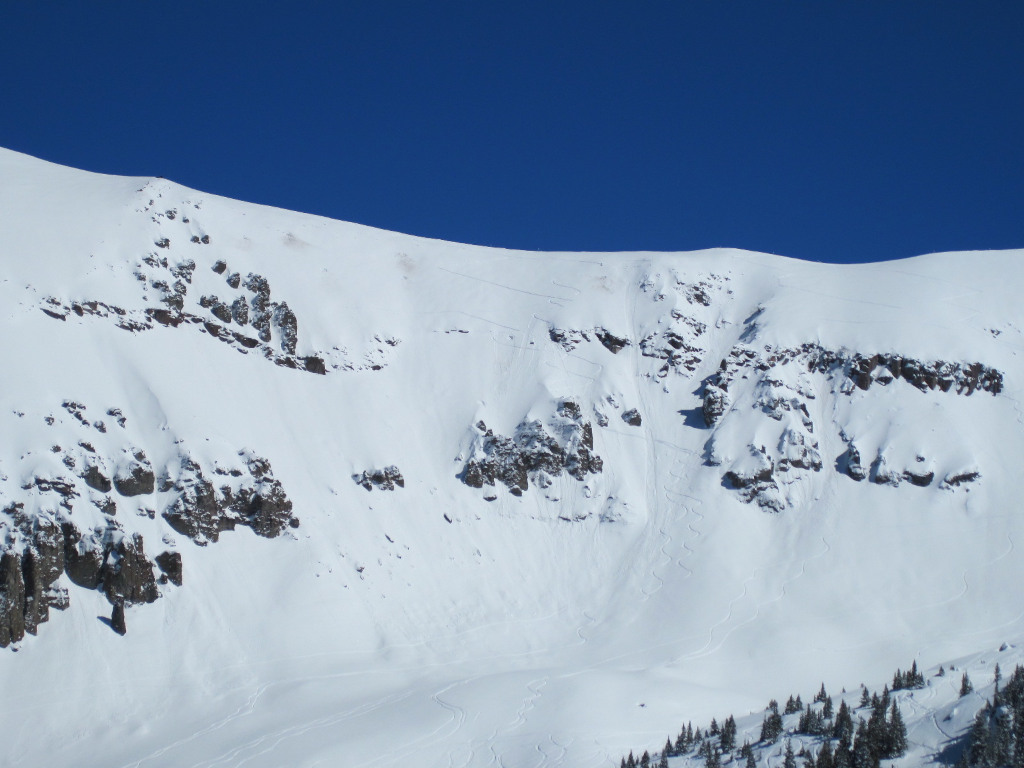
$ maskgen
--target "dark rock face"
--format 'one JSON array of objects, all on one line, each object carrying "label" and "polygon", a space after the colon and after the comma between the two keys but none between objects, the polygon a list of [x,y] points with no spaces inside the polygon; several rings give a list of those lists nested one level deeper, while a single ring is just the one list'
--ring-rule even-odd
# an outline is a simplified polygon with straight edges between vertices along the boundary
[{"label": "dark rock face", "polygon": [[248,476],[236,481],[236,485],[223,484],[218,488],[208,479],[200,466],[187,457],[183,458],[178,480],[173,486],[180,496],[163,512],[164,519],[177,531],[201,545],[217,541],[222,531],[232,530],[238,525],[250,527],[256,534],[270,538],[278,536],[288,527],[298,527],[298,521],[292,514],[292,505],[279,481],[273,478],[269,463],[265,459],[239,454],[246,462]]},{"label": "dark rock face", "polygon": [[575,479],[582,481],[589,474],[601,473],[603,466],[603,460],[593,453],[593,430],[591,424],[583,421],[580,406],[572,401],[563,401],[558,406],[554,415],[548,419],[546,424],[536,420],[521,422],[511,437],[496,434],[481,421],[475,426],[479,434],[473,456],[464,466],[459,478],[469,487],[482,488],[500,482],[515,496],[527,492],[531,479],[541,488],[549,487],[553,478],[564,472]]},{"label": "dark rock face", "polygon": [[576,330],[570,329],[560,329],[552,326],[549,330],[549,337],[552,341],[561,345],[566,351],[571,352],[578,344],[591,341],[592,337],[598,341],[609,351],[616,354],[631,343],[628,338],[619,336],[602,327]]},{"label": "dark rock face", "polygon": [[124,536],[109,550],[102,571],[103,588],[108,600],[115,606],[154,602],[159,596],[153,570],[153,563],[145,557],[143,538],[139,533],[130,538]]},{"label": "dark rock face", "polygon": [[0,555],[0,647],[4,647],[23,638],[25,633],[25,587],[22,575],[21,560],[20,556],[10,551]]},{"label": "dark rock face", "polygon": [[[776,512],[783,497],[780,488],[792,483],[801,472],[819,472],[823,468],[808,403],[816,397],[807,376],[816,373],[831,383],[833,392],[850,396],[869,390],[873,386],[895,386],[900,380],[922,391],[936,391],[968,396],[980,390],[996,396],[1002,389],[1003,373],[979,363],[952,363],[944,361],[921,361],[905,356],[889,354],[865,355],[844,350],[833,351],[812,343],[785,349],[740,344],[734,347],[715,373],[704,383],[702,410],[706,426],[715,428],[732,406],[730,388],[734,381],[752,378],[753,386],[745,384],[742,397],[753,396],[752,407],[784,425],[778,446],[753,448],[770,463],[754,474],[727,469],[723,476],[726,485],[739,491],[744,498]],[[868,464],[859,447],[844,434],[847,449],[835,460],[835,469],[856,481],[870,480],[874,484],[896,486],[905,481],[916,487],[930,487],[936,478],[921,456],[908,467],[891,467],[880,454]],[[706,445],[706,465],[717,465],[714,434]],[[760,488],[755,494],[747,492],[754,487]],[[956,487],[944,481],[942,487]],[[771,473],[771,482],[763,472]]]},{"label": "dark rock face", "polygon": [[[160,492],[165,508],[164,515],[173,528],[201,545],[216,540],[221,532],[243,524],[262,537],[274,537],[299,524],[281,482],[274,478],[270,462],[246,450],[211,470],[205,469],[181,448],[178,472],[162,472],[159,483],[144,450],[131,449],[116,457],[104,455],[87,441],[60,441],[71,448],[54,445],[48,449],[70,470],[80,468],[77,475],[37,476],[21,485],[22,499],[0,510],[0,648],[19,642],[49,619],[51,608],[62,610],[69,606],[68,590],[56,584],[63,573],[75,587],[101,591],[114,608],[111,625],[123,632],[125,609],[159,599],[159,584],[183,584],[182,554],[169,548],[154,556],[147,554],[143,535],[123,529],[132,517],[116,518],[116,504],[106,492],[114,490],[128,498]],[[65,409],[74,421],[61,423],[75,430],[98,428],[85,417],[86,405],[66,400]],[[110,408],[107,413],[121,425],[128,420],[120,409]],[[93,528],[82,528],[80,520],[103,520]],[[157,509],[137,508],[137,513],[153,518]],[[111,480],[103,467],[118,466]],[[94,506],[107,513],[106,518],[97,518]],[[45,420],[50,427],[58,427],[56,418]]]},{"label": "dark rock face", "polygon": [[621,416],[622,420],[628,425],[638,427],[642,425],[642,417],[638,410],[634,408],[624,412]]},{"label": "dark rock face", "polygon": [[[126,331],[139,332],[162,326],[170,328],[194,328],[244,354],[256,349],[267,359],[279,366],[324,375],[329,367],[320,355],[298,356],[298,317],[286,302],[272,302],[270,282],[264,276],[251,273],[244,279],[236,272],[229,273],[225,280],[230,289],[242,293],[222,299],[216,295],[202,295],[188,307],[190,301],[188,293],[196,266],[195,261],[190,259],[175,264],[152,253],[142,258],[135,275],[147,290],[152,289],[163,307],[145,306],[133,310],[109,305],[99,301],[63,302],[53,297],[44,298],[41,308],[48,316],[64,321],[71,315],[107,318]],[[211,266],[215,274],[228,274],[228,264],[221,259]],[[383,366],[378,362],[367,360],[364,366],[348,365],[346,369],[364,367],[378,370]],[[250,329],[251,335],[231,329],[231,324]],[[193,242],[208,242],[208,238],[193,237]],[[384,340],[392,345],[398,340]]]},{"label": "dark rock face", "polygon": [[183,582],[182,562],[180,553],[176,552],[165,551],[155,557],[155,562],[163,574],[160,579],[161,583],[169,582],[177,586],[181,586]]},{"label": "dark rock face", "polygon": [[153,493],[155,489],[155,474],[144,452],[138,451],[133,454],[131,462],[116,473],[113,480],[113,484],[118,493],[127,497]]},{"label": "dark rock face", "polygon": [[775,368],[795,361],[806,365],[807,370],[850,382],[851,388],[840,390],[849,393],[854,387],[866,392],[874,383],[885,386],[897,380],[902,380],[923,391],[938,389],[942,391],[968,396],[977,391],[984,391],[996,396],[1002,389],[1003,376],[1001,372],[980,363],[952,363],[944,361],[925,362],[897,355],[869,355],[827,350],[815,344],[805,344],[798,348],[758,350],[741,346],[734,347],[717,372],[706,384],[704,390],[704,413],[708,426],[713,426],[723,412],[730,383],[738,375],[752,371],[763,374]]},{"label": "dark rock face", "polygon": [[110,622],[112,629],[119,635],[124,636],[127,632],[124,605],[123,603],[115,603],[113,607]]},{"label": "dark rock face", "polygon": [[392,464],[382,469],[366,470],[359,474],[353,476],[353,480],[368,491],[372,491],[374,487],[388,491],[393,491],[397,487],[404,488],[405,484],[404,478],[398,468]]},{"label": "dark rock face", "polygon": [[614,354],[616,354],[624,348],[629,345],[629,340],[623,337],[619,337],[615,335],[603,328],[599,328],[594,331],[597,338],[603,346]]}]

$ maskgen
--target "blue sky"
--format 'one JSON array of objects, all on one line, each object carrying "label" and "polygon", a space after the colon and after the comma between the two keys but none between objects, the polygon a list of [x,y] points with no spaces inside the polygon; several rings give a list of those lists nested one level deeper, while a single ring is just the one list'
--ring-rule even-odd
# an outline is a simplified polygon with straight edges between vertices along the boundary
[{"label": "blue sky", "polygon": [[498,2],[144,3],[5,3],[0,10],[0,145],[68,165],[109,173],[164,176],[204,191],[446,240],[539,250],[678,250],[728,245],[823,261],[873,261],[942,250],[1024,247],[1024,3],[922,1],[710,2]]}]

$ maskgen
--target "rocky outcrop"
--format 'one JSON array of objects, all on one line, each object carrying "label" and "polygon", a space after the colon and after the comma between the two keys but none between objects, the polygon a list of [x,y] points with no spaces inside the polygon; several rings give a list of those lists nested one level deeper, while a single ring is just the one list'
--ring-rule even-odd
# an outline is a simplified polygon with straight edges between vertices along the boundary
[{"label": "rocky outcrop", "polygon": [[708,426],[713,426],[724,411],[730,385],[736,377],[757,374],[763,375],[776,368],[794,363],[805,367],[807,371],[825,375],[838,383],[840,392],[851,394],[856,388],[864,392],[874,385],[886,386],[898,381],[905,382],[923,391],[936,390],[968,396],[979,390],[996,396],[1003,388],[1003,373],[979,362],[959,363],[944,361],[924,361],[896,354],[881,354],[865,355],[844,350],[828,350],[816,344],[805,344],[797,348],[778,349],[767,347],[762,350],[741,345],[734,347],[704,388],[704,413]]},{"label": "rocky outcrop", "polygon": [[[279,366],[325,375],[329,367],[321,354],[298,355],[298,318],[286,302],[272,302],[270,282],[264,276],[250,272],[244,279],[236,272],[229,273],[225,280],[228,288],[236,293],[223,299],[216,294],[203,294],[189,307],[189,291],[197,265],[192,258],[174,263],[166,256],[150,253],[139,261],[135,275],[145,292],[154,291],[162,307],[123,308],[99,301],[62,301],[55,297],[45,298],[40,308],[51,318],[66,320],[69,316],[105,318],[128,332],[141,332],[160,326],[175,328],[193,328],[245,354],[255,351]],[[215,274],[222,275],[229,271],[226,261],[218,260],[211,267]],[[375,362],[365,367],[381,366]]]},{"label": "rocky outcrop", "polygon": [[131,454],[130,460],[120,468],[114,477],[113,484],[118,493],[127,497],[153,493],[155,489],[155,476],[151,465],[143,451],[136,451]]},{"label": "rocky outcrop", "polygon": [[382,469],[365,470],[359,474],[353,476],[353,480],[368,491],[372,491],[375,487],[381,490],[392,491],[397,487],[404,488],[405,484],[404,478],[398,468],[392,464]]},{"label": "rocky outcrop", "polygon": [[641,415],[637,409],[633,408],[626,411],[621,414],[622,419],[627,425],[638,427],[642,425],[642,419]]},{"label": "rocky outcrop", "polygon": [[477,434],[471,456],[458,477],[468,486],[478,488],[502,483],[513,495],[520,496],[529,489],[531,481],[541,488],[549,487],[553,479],[564,473],[581,481],[589,474],[602,472],[603,460],[594,453],[593,429],[590,423],[583,420],[580,407],[576,402],[567,400],[559,403],[554,414],[543,422],[539,420],[527,420],[520,423],[511,437],[496,434],[481,421],[476,424]]},{"label": "rocky outcrop", "polygon": [[218,474],[231,479],[216,486],[200,465],[187,456],[182,457],[178,477],[169,485],[177,494],[176,500],[163,512],[163,516],[173,529],[201,545],[217,541],[221,532],[231,530],[240,525],[251,528],[258,535],[270,538],[276,537],[289,527],[298,527],[300,521],[292,515],[292,504],[279,481],[273,477],[269,461],[241,451],[238,455],[244,460],[247,473],[236,470],[237,476],[223,470]]},{"label": "rocky outcrop", "polygon": [[[270,539],[299,524],[282,484],[275,478],[269,461],[249,451],[240,451],[223,464],[203,465],[193,459],[180,441],[178,465],[156,472],[145,451],[131,445],[122,451],[103,449],[113,438],[88,418],[89,409],[81,402],[65,401],[62,405],[69,417],[46,416],[45,422],[52,428],[65,431],[98,430],[97,442],[62,440],[44,452],[52,466],[69,470],[45,472],[31,450],[25,453],[36,473],[11,491],[6,476],[0,478],[0,542],[0,648],[18,642],[50,618],[50,609],[65,609],[70,598],[60,579],[81,589],[100,590],[114,608],[110,626],[124,632],[126,607],[154,602],[160,595],[160,585],[184,583],[182,558],[169,535],[164,537],[172,546],[151,555],[141,533],[131,530],[132,513],[153,519],[162,507],[164,520],[175,530],[201,545],[217,540],[220,533],[240,525]],[[128,421],[120,408],[105,411],[121,427]],[[2,501],[13,492],[20,494],[15,501]]]},{"label": "rocky outcrop", "polygon": [[597,340],[609,351],[613,354],[617,353],[631,344],[627,337],[617,335],[603,327],[599,327],[583,329],[565,329],[549,326],[549,338],[568,352],[572,352],[579,344]]},{"label": "rocky outcrop", "polygon": [[[737,344],[704,384],[701,410],[707,427],[716,429],[706,445],[707,465],[727,464],[723,469],[724,484],[741,492],[742,498],[775,512],[788,504],[787,488],[809,473],[821,472],[823,468],[811,406],[822,383],[836,396],[850,396],[877,386],[908,384],[919,390],[969,396],[979,391],[995,395],[1002,391],[1003,373],[978,362],[921,361],[904,355],[888,354],[866,355],[845,350],[830,350],[813,343],[785,349]],[[935,483],[935,472],[925,458],[919,456],[905,466],[892,466],[880,448],[876,455],[865,457],[852,438],[842,434],[847,449],[835,460],[835,469],[855,480],[894,486],[906,483],[916,487],[929,487]],[[730,430],[722,426],[734,422],[722,417],[739,407],[755,409],[780,426],[759,428],[759,433],[779,435],[778,444],[748,447],[763,457],[766,464],[751,463],[745,455],[724,460],[721,456],[734,453],[718,443],[722,434],[727,443],[736,441],[735,427]],[[813,383],[813,376],[823,377],[825,382]],[[751,318],[749,327],[757,327]]]}]

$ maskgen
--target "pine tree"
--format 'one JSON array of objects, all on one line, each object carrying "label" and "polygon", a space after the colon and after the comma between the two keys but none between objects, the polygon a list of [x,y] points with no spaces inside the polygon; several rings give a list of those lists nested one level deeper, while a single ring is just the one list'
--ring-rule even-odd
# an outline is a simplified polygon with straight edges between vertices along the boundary
[{"label": "pine tree", "polygon": [[854,731],[854,727],[851,714],[846,702],[841,700],[840,706],[833,726],[832,737],[839,740],[846,739],[848,743],[852,741]]},{"label": "pine tree", "polygon": [[995,710],[992,732],[992,759],[995,764],[1000,766],[1009,765],[1014,748],[1013,725],[1013,716],[1007,707],[1003,706]]},{"label": "pine tree", "polygon": [[824,683],[822,681],[821,687],[819,691],[816,695],[814,699],[814,703],[823,703],[828,697],[825,687]]},{"label": "pine tree", "polygon": [[868,706],[871,702],[870,695],[866,686],[862,686],[862,692],[860,702],[858,708],[863,708]]},{"label": "pine tree", "polygon": [[639,764],[640,768],[649,768],[650,764],[650,758],[649,751],[645,750],[640,760]]},{"label": "pine tree", "polygon": [[668,763],[667,756],[663,754],[660,759],[657,765],[657,768],[668,768]]},{"label": "pine tree", "polygon": [[674,755],[680,755],[685,753],[689,747],[686,738],[685,728],[683,728],[677,738],[674,745]]},{"label": "pine tree", "polygon": [[787,739],[783,765],[783,768],[796,768],[795,756],[792,747],[791,741]]},{"label": "pine tree", "polygon": [[675,756],[675,751],[670,737],[668,737],[662,751],[662,755],[667,756]]},{"label": "pine tree", "polygon": [[772,742],[776,741],[783,731],[782,715],[776,710],[765,716],[762,726],[760,741],[765,742]]},{"label": "pine tree", "polygon": [[822,711],[822,717],[825,719],[831,719],[834,713],[833,710],[833,702],[831,697],[827,696],[824,700],[824,705]]},{"label": "pine tree", "polygon": [[723,752],[730,752],[735,748],[735,744],[737,732],[737,726],[734,718],[731,714],[723,724],[721,731],[720,738],[721,748]]},{"label": "pine tree", "polygon": [[993,764],[991,760],[990,747],[990,733],[989,720],[987,708],[983,708],[977,714],[970,733],[966,754],[967,764],[973,768],[992,768]]},{"label": "pine tree", "polygon": [[785,707],[784,714],[788,715],[797,713],[802,711],[803,707],[798,696],[795,700],[791,695],[786,703]]},{"label": "pine tree", "polygon": [[825,740],[822,745],[817,758],[817,768],[833,768],[833,757],[829,740]]},{"label": "pine tree", "polygon": [[721,768],[721,754],[717,747],[712,747],[708,752],[705,761],[705,768]]},{"label": "pine tree", "polygon": [[745,764],[745,768],[756,768],[756,762],[752,749],[746,756]]},{"label": "pine tree", "polygon": [[890,717],[887,727],[887,740],[885,752],[883,756],[889,759],[901,756],[905,753],[907,746],[907,731],[899,709],[895,701],[891,705]]},{"label": "pine tree", "polygon": [[631,750],[626,761],[626,768],[637,768],[637,764],[632,752]]},{"label": "pine tree", "polygon": [[960,691],[960,696],[963,697],[969,694],[974,690],[971,682],[966,672],[963,673]]},{"label": "pine tree", "polygon": [[907,687],[917,689],[923,688],[925,684],[924,676],[918,670],[915,659],[907,677]]}]

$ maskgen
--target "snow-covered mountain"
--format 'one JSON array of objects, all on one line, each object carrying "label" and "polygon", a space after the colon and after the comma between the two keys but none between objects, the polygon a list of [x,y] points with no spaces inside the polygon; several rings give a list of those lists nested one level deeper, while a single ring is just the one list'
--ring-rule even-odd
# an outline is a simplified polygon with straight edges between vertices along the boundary
[{"label": "snow-covered mountain", "polygon": [[[0,646],[0,764],[15,766],[579,766],[609,765],[630,749],[659,746],[684,721],[760,712],[772,696],[883,684],[897,667],[990,663],[1024,637],[1019,467],[1024,459],[1024,312],[1019,301],[1024,251],[937,254],[896,262],[838,267],[728,249],[683,253],[532,253],[432,241],[219,198],[160,179],[110,177],[71,170],[0,149]],[[934,760],[955,734],[934,714],[954,700],[941,694],[914,709],[907,765]]]}]

